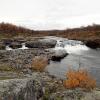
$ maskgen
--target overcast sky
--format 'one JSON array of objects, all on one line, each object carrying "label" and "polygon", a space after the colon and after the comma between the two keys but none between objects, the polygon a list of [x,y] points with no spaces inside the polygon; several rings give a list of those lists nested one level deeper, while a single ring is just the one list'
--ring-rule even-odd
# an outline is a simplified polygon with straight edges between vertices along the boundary
[{"label": "overcast sky", "polygon": [[94,23],[100,24],[100,0],[0,0],[0,22],[9,22],[14,24],[27,26],[27,27],[35,29],[62,29],[72,27],[77,27],[86,25]]}]

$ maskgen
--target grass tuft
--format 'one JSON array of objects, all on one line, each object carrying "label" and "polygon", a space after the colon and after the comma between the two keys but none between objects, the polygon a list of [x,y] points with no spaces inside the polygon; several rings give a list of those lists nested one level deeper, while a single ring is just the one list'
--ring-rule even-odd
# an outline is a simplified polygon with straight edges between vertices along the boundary
[{"label": "grass tuft", "polygon": [[33,59],[32,65],[32,69],[38,71],[42,72],[48,64],[48,62],[47,58],[43,57],[38,57],[40,56],[36,57]]}]

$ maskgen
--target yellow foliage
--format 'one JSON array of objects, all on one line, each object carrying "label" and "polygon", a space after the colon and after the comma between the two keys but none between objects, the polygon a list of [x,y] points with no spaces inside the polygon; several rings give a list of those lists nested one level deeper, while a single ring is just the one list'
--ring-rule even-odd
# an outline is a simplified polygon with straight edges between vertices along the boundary
[{"label": "yellow foliage", "polygon": [[75,71],[77,70],[69,70],[66,75],[67,79],[67,80],[64,81],[64,85],[66,88],[70,88],[69,89],[78,87],[83,88],[92,89],[96,86],[96,82],[89,74],[86,70],[80,69],[79,70]]},{"label": "yellow foliage", "polygon": [[39,71],[43,71],[44,69],[48,64],[48,60],[44,57],[45,58],[41,57],[37,57],[33,59],[32,64],[32,69]]}]

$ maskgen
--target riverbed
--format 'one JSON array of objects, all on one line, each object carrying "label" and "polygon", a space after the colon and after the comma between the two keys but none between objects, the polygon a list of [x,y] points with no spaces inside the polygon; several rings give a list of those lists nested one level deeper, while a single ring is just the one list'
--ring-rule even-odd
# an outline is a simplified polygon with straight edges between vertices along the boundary
[{"label": "riverbed", "polygon": [[[75,69],[82,68],[88,70],[91,74],[96,80],[97,81],[97,85],[100,86],[100,77],[99,79],[100,75],[100,49],[92,49],[86,46],[83,42],[75,40],[69,40],[65,38],[56,37],[52,36],[48,36],[41,38],[45,40],[46,40],[46,41],[50,39],[53,39],[57,41],[56,46],[53,48],[52,49],[56,51],[57,50],[65,50],[68,54],[65,58],[58,62],[56,61],[50,61],[50,64],[46,67],[45,71],[49,72],[49,74],[53,75],[59,78],[64,79],[66,78],[66,73],[70,68]],[[22,43],[22,47],[18,49],[27,49],[29,48],[25,46],[25,43]],[[6,50],[14,50],[8,46],[6,46]]]}]

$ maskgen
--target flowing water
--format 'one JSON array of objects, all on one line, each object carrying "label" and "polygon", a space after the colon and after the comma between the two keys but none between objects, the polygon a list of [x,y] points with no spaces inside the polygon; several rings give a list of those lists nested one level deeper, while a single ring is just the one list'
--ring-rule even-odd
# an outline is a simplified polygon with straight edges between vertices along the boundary
[{"label": "flowing water", "polygon": [[[95,50],[91,49],[84,45],[81,41],[71,40],[69,40],[64,38],[54,37],[47,36],[49,37],[45,37],[43,38],[49,39],[53,39],[57,40],[57,44],[56,44],[55,48],[52,49],[56,50],[60,50],[58,49],[67,50],[65,51],[69,53],[69,55],[67,56],[59,62],[57,62],[51,61],[50,64],[46,67],[46,71],[47,71],[52,75],[56,76],[56,77],[64,79],[67,71],[70,69],[68,68],[78,69],[79,67],[87,69],[95,78],[97,81],[97,83],[100,87],[100,49]],[[23,43],[22,46],[23,47],[18,49],[28,49],[25,45],[25,43]],[[14,50],[8,46],[6,46],[6,50]]]},{"label": "flowing water", "polygon": [[60,78],[64,79],[67,71],[69,68],[78,69],[79,67],[87,69],[92,75],[93,76],[94,76],[96,80],[98,85],[100,86],[100,77],[99,79],[100,75],[100,49],[96,50],[91,49],[86,46],[80,41],[70,40],[62,38],[52,37],[50,37],[57,40],[57,44],[55,48],[54,49],[56,50],[63,49],[65,50],[70,54],[67,56],[59,62],[57,62],[51,61],[49,65],[47,66],[46,71],[48,71],[50,74]]}]

